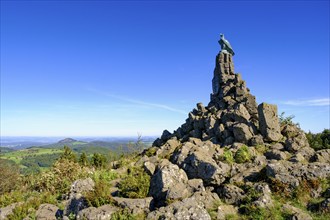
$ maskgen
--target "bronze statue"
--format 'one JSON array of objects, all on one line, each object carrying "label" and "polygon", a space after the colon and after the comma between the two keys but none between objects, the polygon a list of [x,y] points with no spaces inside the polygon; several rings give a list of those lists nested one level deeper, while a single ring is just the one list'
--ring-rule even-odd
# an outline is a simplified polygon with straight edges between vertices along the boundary
[{"label": "bronze statue", "polygon": [[217,42],[220,44],[221,48],[221,52],[226,52],[232,54],[234,56],[235,54],[229,42],[229,41],[224,38],[224,34],[220,34],[220,40]]}]

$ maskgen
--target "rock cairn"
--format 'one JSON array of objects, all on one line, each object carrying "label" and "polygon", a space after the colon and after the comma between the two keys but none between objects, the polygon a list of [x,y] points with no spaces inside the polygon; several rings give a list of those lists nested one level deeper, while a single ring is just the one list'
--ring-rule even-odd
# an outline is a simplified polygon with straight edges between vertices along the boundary
[{"label": "rock cairn", "polygon": [[[274,204],[271,196],[274,192],[278,193],[287,194],[294,192],[299,186],[311,184],[308,193],[314,198],[321,200],[322,192],[319,185],[311,185],[316,182],[330,178],[330,150],[323,150],[316,152],[310,147],[303,131],[295,123],[280,123],[276,105],[262,103],[258,105],[255,97],[250,92],[240,74],[234,72],[233,55],[223,50],[216,57],[210,101],[206,107],[200,102],[189,114],[184,124],[172,133],[167,130],[153,143],[153,147],[144,151],[143,156],[139,163],[144,164],[145,170],[152,175],[149,195],[153,197],[156,210],[149,213],[148,219],[211,219],[205,210],[210,209],[213,202],[220,199],[225,203],[218,207],[217,219],[224,219],[227,214],[236,214],[242,211],[240,208],[251,189],[259,195],[251,201],[256,207],[269,208]],[[310,218],[307,213],[286,203],[282,209],[291,215],[293,219]],[[318,206],[321,207],[330,204],[326,196]],[[329,205],[325,210],[330,210]]]},{"label": "rock cairn", "polygon": [[236,142],[254,146],[260,144],[279,141],[284,137],[281,134],[280,125],[277,114],[277,106],[265,103],[257,105],[255,96],[250,94],[250,90],[246,87],[246,83],[239,74],[234,74],[234,65],[232,59],[232,55],[221,51],[216,57],[216,62],[212,84],[213,93],[211,95],[211,100],[205,108],[202,103],[198,103],[196,109],[189,113],[189,117],[183,125],[172,134],[165,130],[161,138],[156,140],[154,145],[159,147],[174,136],[182,142],[186,142],[190,138],[197,138],[203,141],[209,140],[216,144],[223,146],[227,146]]}]

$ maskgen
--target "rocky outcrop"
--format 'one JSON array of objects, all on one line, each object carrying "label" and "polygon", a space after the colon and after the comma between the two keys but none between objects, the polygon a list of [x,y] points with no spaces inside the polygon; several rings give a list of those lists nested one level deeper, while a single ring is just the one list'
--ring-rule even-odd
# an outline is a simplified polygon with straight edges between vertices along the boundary
[{"label": "rocky outcrop", "polygon": [[[204,211],[208,199],[195,202],[197,194],[209,191],[217,194],[226,204],[218,207],[218,219],[224,219],[226,214],[237,213],[239,205],[243,202],[250,192],[245,189],[251,188],[255,194],[250,205],[267,209],[273,207],[272,191],[281,189],[285,193],[293,193],[304,181],[311,182],[320,179],[330,178],[329,151],[325,150],[316,152],[310,147],[303,131],[295,124],[291,122],[280,122],[276,105],[264,103],[257,105],[255,97],[251,94],[240,74],[235,73],[231,54],[220,52],[216,57],[216,63],[213,76],[211,100],[206,107],[201,102],[189,113],[185,123],[172,133],[167,130],[163,132],[162,136],[154,142],[153,147],[155,154],[149,159],[156,161],[144,163],[144,168],[152,177],[150,189],[150,195],[155,197],[159,208],[149,214],[147,218],[156,219],[184,219],[195,218],[191,210],[202,213],[198,218],[209,218]],[[291,213],[294,218],[310,218],[292,206],[287,205],[282,209]],[[322,189],[310,189],[310,193],[313,198],[320,198]],[[171,160],[164,162],[156,162],[158,158],[165,158]],[[328,203],[324,202],[323,206],[327,207]],[[192,184],[191,180],[199,180]]]}]

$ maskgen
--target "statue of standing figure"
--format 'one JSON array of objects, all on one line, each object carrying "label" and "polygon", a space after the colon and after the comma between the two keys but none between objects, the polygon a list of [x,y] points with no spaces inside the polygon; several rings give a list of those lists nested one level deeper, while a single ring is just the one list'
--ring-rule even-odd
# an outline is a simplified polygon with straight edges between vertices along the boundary
[{"label": "statue of standing figure", "polygon": [[235,54],[228,40],[225,39],[224,34],[220,34],[220,40],[217,42],[220,44],[221,48],[221,52],[225,52],[229,53],[234,56]]}]

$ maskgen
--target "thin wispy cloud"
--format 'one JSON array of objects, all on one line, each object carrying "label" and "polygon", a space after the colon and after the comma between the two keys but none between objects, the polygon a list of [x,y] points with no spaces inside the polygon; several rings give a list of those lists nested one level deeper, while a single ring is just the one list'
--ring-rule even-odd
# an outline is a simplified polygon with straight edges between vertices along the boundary
[{"label": "thin wispy cloud", "polygon": [[94,89],[88,88],[88,92],[89,91],[105,96],[113,98],[130,103],[145,107],[150,107],[162,109],[186,115],[188,113],[183,110],[171,107],[167,105],[156,103],[147,102],[139,100],[116,95],[107,93],[100,91]]},{"label": "thin wispy cloud", "polygon": [[322,98],[320,99],[316,99],[298,100],[292,100],[284,101],[281,103],[285,105],[298,106],[330,106],[330,99],[328,98]]}]

